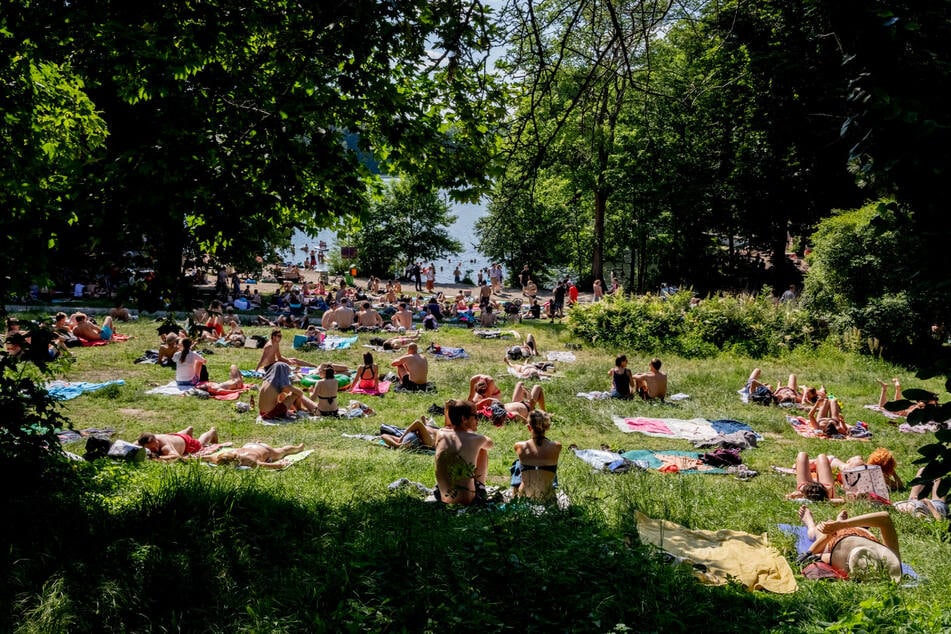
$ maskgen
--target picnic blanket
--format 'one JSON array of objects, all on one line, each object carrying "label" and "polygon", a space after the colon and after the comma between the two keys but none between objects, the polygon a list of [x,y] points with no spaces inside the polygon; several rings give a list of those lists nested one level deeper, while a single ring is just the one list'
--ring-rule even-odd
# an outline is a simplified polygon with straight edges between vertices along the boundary
[{"label": "picnic blanket", "polygon": [[[803,525],[794,525],[781,523],[777,526],[782,532],[796,539],[796,550],[798,555],[803,555],[807,553],[812,543],[808,536],[808,529]],[[902,573],[914,579],[919,579],[919,575],[914,570],[911,566],[902,561]]]},{"label": "picnic blanket", "polygon": [[633,461],[626,459],[619,453],[605,449],[580,449],[573,447],[572,450],[576,457],[600,471],[606,471],[612,473],[625,473],[633,468],[644,470],[649,469],[648,463]]},{"label": "picnic blanket", "polygon": [[850,428],[848,436],[838,435],[828,435],[823,431],[812,428],[809,422],[809,419],[801,416],[786,416],[786,420],[792,427],[794,431],[801,436],[809,438],[820,438],[836,440],[863,440],[867,441],[871,438],[872,434],[863,423],[859,422],[854,426]]},{"label": "picnic blanket", "polygon": [[635,432],[657,437],[680,438],[693,441],[713,439],[722,434],[728,434],[737,431],[753,431],[751,427],[741,422],[725,419],[710,421],[702,418],[686,419],[651,418],[645,417],[625,417],[615,416],[611,419],[621,431],[627,433]]},{"label": "picnic blanket", "polygon": [[[199,392],[203,392],[213,399],[227,401],[236,400],[244,393],[251,389],[250,384],[243,388],[230,390],[226,389],[216,389],[208,382],[203,382],[193,386],[190,385],[180,386],[173,380],[166,384],[147,390],[145,394],[178,396],[193,395]],[[203,396],[201,393],[197,396]]]},{"label": "picnic blanket", "polygon": [[69,429],[59,430],[55,432],[60,442],[64,444],[75,442],[94,435],[104,435],[111,436],[115,434],[116,430],[109,428],[102,429],[98,428],[87,428],[79,430],[73,430]]},{"label": "picnic blanket", "polygon": [[565,351],[550,351],[545,354],[548,361],[559,362],[572,362],[576,361],[576,357],[573,352]]},{"label": "picnic blanket", "polygon": [[726,469],[711,466],[703,463],[700,459],[701,453],[675,450],[660,450],[640,449],[625,452],[621,454],[622,457],[635,462],[646,464],[648,469],[664,470],[672,465],[677,467],[676,472],[681,473],[693,473],[722,474],[727,473]]},{"label": "picnic blanket", "polygon": [[69,382],[60,380],[49,382],[44,386],[46,390],[54,400],[62,401],[74,399],[84,393],[96,391],[111,385],[124,385],[125,381],[120,379],[98,383],[88,382]]},{"label": "picnic blanket", "polygon": [[256,370],[241,370],[241,375],[246,378],[264,378],[264,373]]},{"label": "picnic blanket", "polygon": [[748,590],[763,590],[784,594],[795,592],[798,588],[793,572],[785,558],[774,547],[770,546],[766,534],[756,535],[744,532],[726,529],[716,531],[688,529],[671,521],[652,519],[637,510],[635,516],[638,532],[641,540],[692,564],[699,564],[704,567],[703,571],[695,569],[694,573],[704,584],[723,585],[732,580],[740,581]]},{"label": "picnic blanket", "polygon": [[500,329],[474,329],[473,334],[478,337],[490,339],[499,338],[517,337],[518,333],[515,331],[504,331]]},{"label": "picnic blanket", "polygon": [[874,411],[892,420],[899,420],[905,417],[893,412],[889,411],[882,407],[877,404],[866,404],[863,408]]},{"label": "picnic blanket", "polygon": [[329,335],[319,344],[319,348],[326,351],[341,350],[349,348],[354,343],[358,341],[358,336],[349,337],[345,337],[334,335]]},{"label": "picnic blanket", "polygon": [[389,391],[391,385],[391,381],[379,381],[377,385],[376,389],[368,389],[360,388],[359,385],[353,387],[350,393],[377,396],[382,396]]},{"label": "picnic blanket", "polygon": [[589,392],[579,392],[575,395],[578,397],[584,398],[588,400],[605,400],[611,398],[611,393],[606,391],[593,391]]},{"label": "picnic blanket", "polygon": [[463,348],[451,348],[448,346],[440,346],[430,345],[426,352],[432,352],[433,356],[436,360],[443,359],[469,359],[469,353]]}]

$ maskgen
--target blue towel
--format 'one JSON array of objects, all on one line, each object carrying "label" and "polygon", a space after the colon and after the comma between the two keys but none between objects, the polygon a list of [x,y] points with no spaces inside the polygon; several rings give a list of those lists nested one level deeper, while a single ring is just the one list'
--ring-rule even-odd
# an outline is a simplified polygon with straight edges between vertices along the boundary
[{"label": "blue towel", "polygon": [[74,383],[62,381],[54,381],[49,383],[45,386],[48,393],[56,400],[62,401],[74,399],[86,392],[92,392],[106,387],[112,385],[125,385],[124,380],[114,380],[101,383],[79,382]]},{"label": "blue towel", "polygon": [[749,425],[735,420],[727,419],[710,420],[712,426],[717,433],[723,435],[729,434],[738,431],[753,431]]}]

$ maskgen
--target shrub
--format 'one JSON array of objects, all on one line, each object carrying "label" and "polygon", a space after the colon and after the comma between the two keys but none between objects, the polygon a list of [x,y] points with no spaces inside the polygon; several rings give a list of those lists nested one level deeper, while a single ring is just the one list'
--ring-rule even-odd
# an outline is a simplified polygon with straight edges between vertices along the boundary
[{"label": "shrub", "polygon": [[728,351],[757,358],[769,355],[776,355],[802,345],[812,345],[817,328],[804,310],[776,303],[766,290],[759,295],[716,295],[691,306],[692,292],[683,291],[665,298],[650,295],[642,296],[611,298],[607,301],[575,307],[569,314],[569,327],[574,335],[593,342],[651,353],[661,349],[692,358],[712,357],[720,351]]}]

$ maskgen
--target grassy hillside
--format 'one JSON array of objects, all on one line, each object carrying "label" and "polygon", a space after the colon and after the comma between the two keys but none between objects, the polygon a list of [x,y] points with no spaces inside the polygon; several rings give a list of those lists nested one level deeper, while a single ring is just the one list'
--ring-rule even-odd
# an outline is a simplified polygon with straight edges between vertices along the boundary
[{"label": "grassy hillside", "polygon": [[[0,629],[21,631],[817,631],[837,622],[839,628],[929,631],[950,627],[947,525],[896,514],[903,558],[921,575],[921,582],[908,588],[885,583],[801,583],[797,594],[749,593],[740,588],[698,585],[686,568],[667,566],[638,542],[633,520],[634,509],[694,528],[762,532],[791,560],[795,549],[776,524],[796,522],[797,504],[782,498],[796,486],[792,477],[772,472],[771,465],[791,466],[797,450],[847,457],[888,446],[899,460],[899,473],[906,482],[914,476],[912,460],[928,436],[901,433],[883,417],[861,407],[878,399],[876,379],[901,376],[905,385],[941,390],[939,382],[915,382],[909,371],[830,348],[790,353],[787,358],[756,362],[771,383],[795,370],[804,384],[824,384],[843,402],[849,422],[867,421],[875,435],[871,442],[801,439],[785,423],[783,410],[742,404],[736,394],[755,361],[727,355],[711,360],[672,359],[659,350],[672,390],[691,397],[679,403],[589,401],[575,396],[578,391],[606,390],[615,353],[627,351],[634,372],[648,360],[629,351],[584,347],[574,363],[558,363],[556,377],[543,383],[553,424],[550,436],[565,445],[558,479],[573,503],[569,511],[537,515],[524,506],[462,514],[423,502],[409,491],[390,492],[386,485],[401,477],[433,486],[432,457],[389,450],[342,434],[375,433],[381,423],[405,426],[434,403],[466,396],[469,375],[493,373],[505,395],[516,381],[504,371],[503,350],[512,340],[479,340],[468,330],[449,328],[425,336],[426,343],[465,347],[472,358],[458,361],[430,361],[431,379],[438,385],[438,395],[391,393],[382,398],[359,397],[379,412],[373,418],[304,421],[280,427],[256,425],[253,414],[237,412],[231,402],[143,394],[174,377],[171,370],[131,362],[146,349],[158,347],[154,323],[119,325],[133,340],[97,348],[74,349],[73,381],[125,380],[124,386],[82,396],[63,405],[75,427],[117,429],[118,437],[133,441],[141,431],[172,432],[193,424],[197,433],[214,424],[223,439],[238,445],[254,439],[275,445],[303,442],[316,453],[285,472],[237,471],[197,464],[76,465],[77,490],[19,500],[11,515],[12,544],[5,562]],[[743,460],[761,475],[746,482],[728,476],[596,473],[567,450],[567,444],[618,449],[693,449],[689,442],[620,433],[611,421],[612,414],[736,419],[750,424],[766,439]],[[492,438],[489,485],[507,486],[514,442],[528,438],[524,427],[481,425]],[[212,380],[223,380],[231,363],[251,370],[259,350],[215,348],[208,358]],[[564,350],[569,337],[559,324],[519,325],[520,334],[534,333],[542,351]],[[365,348],[296,355],[357,365]],[[849,503],[852,515],[870,510],[863,502]],[[835,510],[816,505],[819,519],[831,518]],[[382,368],[393,358],[389,353],[375,354]]]}]

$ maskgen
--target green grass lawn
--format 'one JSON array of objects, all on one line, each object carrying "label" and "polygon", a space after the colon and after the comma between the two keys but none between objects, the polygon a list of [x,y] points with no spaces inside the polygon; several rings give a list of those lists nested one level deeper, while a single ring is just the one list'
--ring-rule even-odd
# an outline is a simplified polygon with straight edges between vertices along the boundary
[{"label": "green grass lawn", "polygon": [[[836,583],[802,581],[796,594],[781,596],[697,584],[684,568],[664,565],[637,542],[633,510],[699,529],[732,529],[765,534],[790,560],[795,558],[793,544],[776,525],[797,522],[797,504],[782,497],[796,486],[793,477],[772,472],[771,465],[791,466],[798,450],[848,457],[884,446],[895,452],[904,482],[914,477],[916,450],[932,436],[899,433],[895,424],[861,406],[878,400],[877,378],[902,377],[904,386],[942,390],[939,381],[916,382],[910,371],[828,347],[794,352],[784,359],[756,360],[726,356],[708,360],[671,359],[658,349],[673,392],[687,392],[689,400],[667,404],[581,400],[576,392],[609,389],[608,371],[617,352],[627,353],[634,372],[647,365],[648,356],[584,345],[575,362],[557,364],[557,377],[543,383],[553,422],[550,437],[565,444],[558,477],[573,503],[571,511],[537,516],[525,508],[461,514],[424,503],[408,492],[388,492],[387,484],[401,477],[433,486],[432,456],[394,451],[341,434],[375,434],[381,423],[405,426],[435,403],[466,396],[470,374],[493,373],[504,394],[510,394],[516,379],[505,372],[503,353],[510,340],[480,340],[467,330],[445,327],[423,341],[465,347],[471,359],[429,362],[438,395],[389,393],[384,398],[360,397],[378,412],[371,418],[305,421],[278,427],[256,425],[253,413],[237,413],[232,402],[143,394],[149,387],[174,379],[171,369],[132,363],[146,348],[157,348],[156,323],[142,322],[118,327],[131,341],[75,350],[69,381],[125,380],[122,388],[84,395],[62,406],[76,428],[115,428],[119,437],[133,442],[141,431],[172,432],[193,424],[197,433],[216,425],[224,442],[304,443],[316,453],[285,472],[249,472],[193,464],[99,464],[79,469],[88,488],[31,513],[23,522],[34,533],[19,538],[3,594],[3,628],[26,631],[151,630],[215,631],[472,630],[686,631],[819,631],[834,623],[840,629],[931,631],[950,628],[947,525],[894,514],[904,558],[922,577],[919,584],[901,588],[885,582]],[[745,463],[761,475],[746,482],[724,475],[671,475],[640,471],[617,476],[593,472],[566,448],[693,449],[689,442],[620,433],[610,420],[614,414],[682,418],[728,418],[746,422],[765,437],[760,446],[744,453]],[[770,383],[795,371],[805,384],[823,384],[843,402],[848,421],[866,420],[875,435],[871,442],[803,439],[784,423],[785,410],[742,404],[736,392],[756,364]],[[480,430],[496,440],[490,455],[489,485],[507,486],[514,442],[528,438],[524,426],[493,427],[484,422]],[[230,363],[254,369],[260,350],[215,348],[207,360],[212,380],[225,380]],[[542,351],[563,350],[570,339],[562,325],[541,322],[516,326],[523,336],[533,332]],[[294,353],[309,360],[358,364],[369,336],[362,334],[360,344],[346,351]],[[813,506],[818,519],[830,518],[837,510],[823,504]],[[847,504],[852,515],[872,510],[865,502]],[[382,369],[396,355],[374,353]],[[268,334],[266,329],[246,328],[248,334]]]}]

